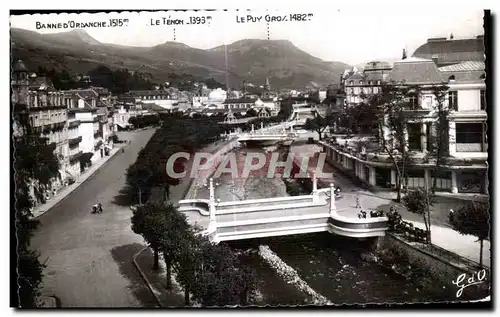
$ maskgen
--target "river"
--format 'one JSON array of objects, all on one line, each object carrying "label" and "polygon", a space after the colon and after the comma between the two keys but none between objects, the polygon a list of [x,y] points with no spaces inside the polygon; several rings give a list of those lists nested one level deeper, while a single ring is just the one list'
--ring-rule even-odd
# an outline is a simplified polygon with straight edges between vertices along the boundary
[{"label": "river", "polygon": [[[359,255],[367,248],[366,243],[355,239],[332,235],[328,233],[312,234],[265,238],[230,242],[228,243],[240,256],[242,262],[251,266],[256,270],[260,285],[261,305],[305,305],[307,296],[291,285],[282,280],[273,269],[257,253],[259,245],[267,245],[288,265],[295,269],[302,280],[306,282],[318,293],[324,296],[334,304],[350,304],[424,302],[443,300],[454,300],[454,291],[437,289],[432,293],[420,291],[412,282],[390,270],[376,264],[364,262]],[[238,178],[234,179],[228,174],[223,174],[216,181],[216,197],[223,201],[229,201],[286,196],[286,189],[282,179],[267,179],[267,165],[251,174],[246,179]],[[235,150],[237,167],[240,172],[244,168],[246,155],[250,152],[274,151],[277,147],[266,147],[264,148],[240,148]],[[204,188],[197,192],[198,198],[208,198],[208,190]]]}]

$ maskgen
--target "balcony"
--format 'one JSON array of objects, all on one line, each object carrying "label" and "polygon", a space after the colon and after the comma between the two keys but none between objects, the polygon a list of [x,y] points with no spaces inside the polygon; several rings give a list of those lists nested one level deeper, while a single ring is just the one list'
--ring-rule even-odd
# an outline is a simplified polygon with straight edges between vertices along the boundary
[{"label": "balcony", "polygon": [[70,139],[68,141],[69,146],[73,146],[80,143],[82,140],[82,136],[78,136],[78,137]]},{"label": "balcony", "polygon": [[74,128],[79,126],[81,122],[79,121],[81,120],[73,120],[75,121],[70,121],[68,124],[68,128]]},{"label": "balcony", "polygon": [[75,154],[70,156],[69,159],[70,163],[72,163],[79,159],[83,153],[84,152],[80,151],[79,152]]}]

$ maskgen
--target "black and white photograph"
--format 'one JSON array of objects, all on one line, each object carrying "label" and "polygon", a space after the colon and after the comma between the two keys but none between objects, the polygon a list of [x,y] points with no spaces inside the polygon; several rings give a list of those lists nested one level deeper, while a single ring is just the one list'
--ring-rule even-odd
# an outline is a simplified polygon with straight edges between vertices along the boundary
[{"label": "black and white photograph", "polygon": [[492,308],[492,238],[491,203],[493,176],[490,170],[492,151],[492,89],[489,76],[493,57],[487,54],[493,41],[486,26],[493,13],[478,3],[474,9],[450,6],[446,12],[415,3],[402,7],[351,8],[302,4],[302,8],[248,9],[242,5],[240,9],[213,9],[102,11],[10,11],[10,138],[11,307],[17,309],[107,308],[256,308],[384,308],[411,305],[457,305],[476,303]]}]

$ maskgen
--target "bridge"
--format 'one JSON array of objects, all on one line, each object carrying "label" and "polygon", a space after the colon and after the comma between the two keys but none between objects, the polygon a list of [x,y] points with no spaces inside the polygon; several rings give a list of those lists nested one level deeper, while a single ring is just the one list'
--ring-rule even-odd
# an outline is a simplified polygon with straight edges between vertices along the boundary
[{"label": "bridge", "polygon": [[[239,142],[254,142],[265,143],[270,142],[274,143],[284,141],[293,141],[299,137],[299,133],[293,130],[293,126],[285,122],[280,124],[269,126],[264,128],[262,121],[260,130],[255,130],[253,123],[250,132],[243,132],[235,130],[235,131],[226,135],[226,137],[233,138],[237,138]],[[289,130],[285,129],[289,126]]]},{"label": "bridge", "polygon": [[301,103],[303,104],[293,104],[292,106],[293,110],[288,120],[288,122],[292,123],[295,125],[304,125],[307,120],[308,119],[312,119],[316,116],[316,111],[315,107],[310,105],[306,103]]},{"label": "bridge", "polygon": [[214,242],[226,241],[319,232],[328,232],[334,234],[356,238],[384,236],[387,229],[387,217],[382,217],[359,219],[352,209],[334,194],[334,185],[330,184],[330,188],[318,189],[316,178],[313,173],[313,189],[311,195],[257,199],[229,202],[216,201],[213,179],[209,179],[209,199],[192,199],[179,201],[178,206],[180,211],[185,213],[190,223],[200,226],[205,229],[204,233],[210,236]]}]

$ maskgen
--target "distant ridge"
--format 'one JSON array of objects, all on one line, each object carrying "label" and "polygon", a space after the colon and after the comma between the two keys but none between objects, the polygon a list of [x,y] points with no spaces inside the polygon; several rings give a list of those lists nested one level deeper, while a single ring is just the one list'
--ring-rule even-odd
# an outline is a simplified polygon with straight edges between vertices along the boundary
[{"label": "distant ridge", "polygon": [[167,42],[150,47],[136,47],[102,43],[96,40],[83,30],[74,30],[66,32],[43,34],[23,29],[11,28],[11,40],[12,56],[16,59],[23,59],[28,68],[35,70],[39,66],[58,69],[65,69],[72,73],[85,73],[100,65],[150,73],[155,81],[161,82],[167,78],[170,73],[184,73],[204,77],[212,77],[221,83],[226,81],[224,48],[227,52],[227,62],[229,69],[230,88],[239,89],[243,81],[263,84],[268,76],[272,88],[304,88],[313,82],[323,86],[338,82],[341,73],[351,66],[341,62],[332,62],[324,61],[301,50],[288,40],[275,40],[243,39],[225,46],[218,46],[207,50],[194,48],[179,42]]}]

